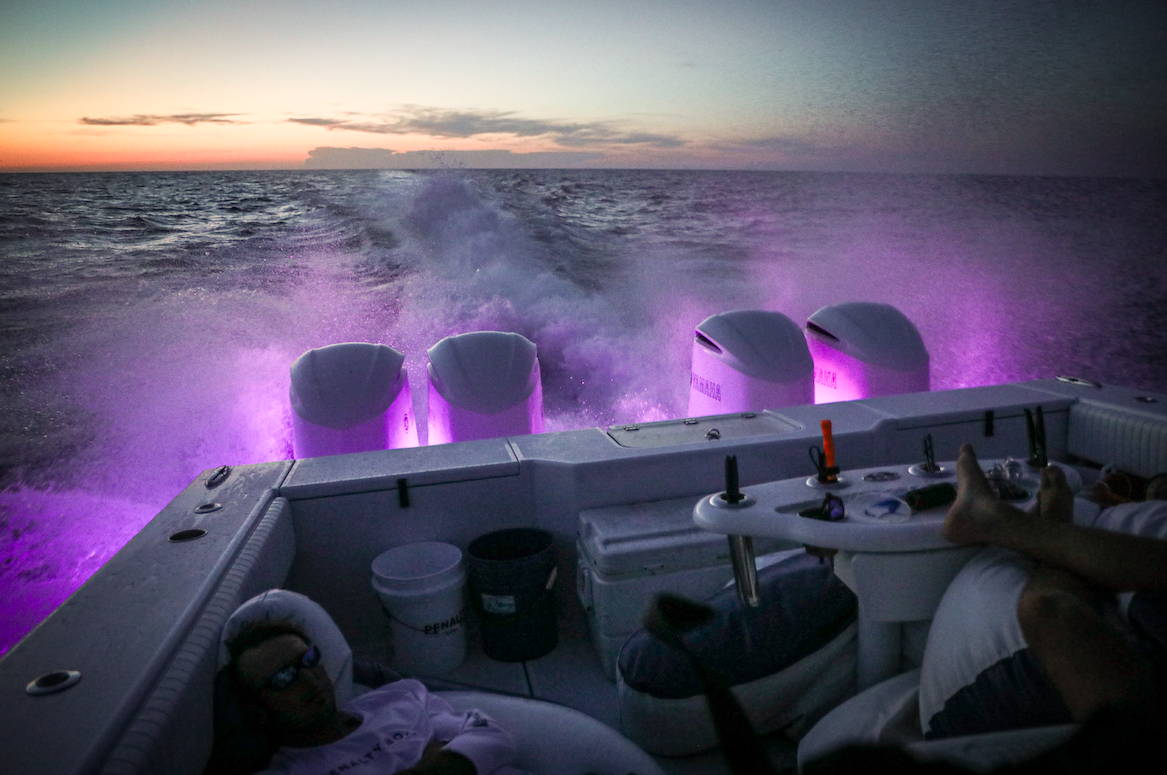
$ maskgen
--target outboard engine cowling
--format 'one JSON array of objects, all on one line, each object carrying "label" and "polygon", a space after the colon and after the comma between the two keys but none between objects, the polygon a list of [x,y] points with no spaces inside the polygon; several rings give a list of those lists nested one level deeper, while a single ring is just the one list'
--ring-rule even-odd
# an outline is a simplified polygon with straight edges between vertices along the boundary
[{"label": "outboard engine cowling", "polygon": [[782,313],[760,310],[739,310],[712,315],[696,327],[693,345],[688,414],[694,416],[758,410],[777,407],[811,403],[813,398],[812,373],[813,363],[800,327]]},{"label": "outboard engine cowling", "polygon": [[865,302],[851,302],[822,307],[808,318],[806,336],[814,361],[815,403],[822,403],[913,392],[921,392],[930,390],[930,357],[916,326],[896,308],[888,304]]},{"label": "outboard engine cowling", "polygon": [[291,366],[290,398],[293,421],[293,445],[295,458],[303,458],[393,448],[417,446],[417,431],[407,373],[402,368],[404,355],[387,345],[367,343],[340,343],[306,351]]},{"label": "outboard engine cowling", "polygon": [[481,331],[446,337],[428,350],[428,445],[541,432],[543,428],[543,404],[540,368],[535,345],[520,334],[490,331]]}]

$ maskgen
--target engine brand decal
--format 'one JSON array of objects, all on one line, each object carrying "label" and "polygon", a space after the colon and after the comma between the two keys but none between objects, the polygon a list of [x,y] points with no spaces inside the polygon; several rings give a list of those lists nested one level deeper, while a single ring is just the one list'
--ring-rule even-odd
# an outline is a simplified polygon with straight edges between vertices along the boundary
[{"label": "engine brand decal", "polygon": [[691,376],[691,385],[694,389],[718,402],[721,402],[721,384],[714,381],[698,375],[694,373]]}]

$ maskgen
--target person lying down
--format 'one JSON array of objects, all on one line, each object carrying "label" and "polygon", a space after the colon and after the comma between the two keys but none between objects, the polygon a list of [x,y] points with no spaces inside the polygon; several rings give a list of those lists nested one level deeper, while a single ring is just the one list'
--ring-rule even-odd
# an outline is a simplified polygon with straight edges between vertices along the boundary
[{"label": "person lying down", "polygon": [[[1016,605],[1016,619],[1042,675],[1064,705],[1064,717],[1036,721],[1034,725],[1075,721],[1082,725],[1067,741],[1023,761],[1001,765],[991,770],[996,775],[1027,775],[1050,772],[1073,773],[1137,772],[1158,756],[1167,708],[1167,501],[1167,474],[1156,475],[1147,484],[1143,501],[1132,500],[1129,482],[1124,493],[1109,485],[1093,487],[1090,494],[1103,507],[1089,526],[1074,523],[1074,497],[1061,470],[1053,465],[1042,469],[1037,506],[1028,514],[996,498],[971,446],[963,445],[957,464],[958,496],[946,515],[943,535],[955,544],[979,544],[1011,550],[1033,562]],[[953,775],[970,772],[954,763],[918,760],[894,746],[851,745],[805,766],[806,775],[834,775],[888,771]],[[1125,618],[1117,614],[1118,595],[1139,595],[1132,599]],[[970,612],[968,622],[977,623],[977,612]]]},{"label": "person lying down", "polygon": [[402,679],[365,693],[338,708],[334,686],[323,664],[321,650],[293,623],[286,620],[267,620],[245,624],[227,646],[231,660],[228,666],[243,710],[249,721],[266,731],[278,746],[265,772],[301,775],[332,775],[336,773],[399,773],[403,775],[523,775],[512,766],[517,752],[511,736],[486,715],[474,710],[459,713],[415,679]]}]

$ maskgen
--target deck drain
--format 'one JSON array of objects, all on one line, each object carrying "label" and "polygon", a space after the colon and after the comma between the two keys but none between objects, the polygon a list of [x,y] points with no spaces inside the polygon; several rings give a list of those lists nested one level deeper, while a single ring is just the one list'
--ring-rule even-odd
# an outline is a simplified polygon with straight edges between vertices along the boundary
[{"label": "deck drain", "polygon": [[26,685],[26,693],[31,696],[41,696],[55,693],[69,689],[81,680],[81,672],[74,670],[58,670],[41,675]]},{"label": "deck drain", "polygon": [[194,528],[195,529],[188,529],[177,532],[171,535],[168,540],[175,543],[195,540],[208,534],[206,530]]},{"label": "deck drain", "polygon": [[208,502],[198,505],[193,511],[198,514],[205,514],[214,512],[222,509],[223,508],[222,504],[215,502]]}]

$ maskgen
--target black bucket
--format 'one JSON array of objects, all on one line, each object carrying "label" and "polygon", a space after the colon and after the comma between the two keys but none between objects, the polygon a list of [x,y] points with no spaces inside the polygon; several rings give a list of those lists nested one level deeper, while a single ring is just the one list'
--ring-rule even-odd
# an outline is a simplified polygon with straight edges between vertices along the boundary
[{"label": "black bucket", "polygon": [[483,649],[487,656],[500,661],[514,662],[537,658],[550,652],[557,645],[557,624],[553,589],[556,565],[552,537],[547,531],[529,528],[512,528],[482,535],[470,543],[468,550],[471,597],[481,625]]}]

